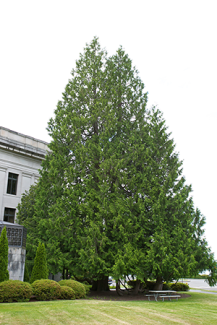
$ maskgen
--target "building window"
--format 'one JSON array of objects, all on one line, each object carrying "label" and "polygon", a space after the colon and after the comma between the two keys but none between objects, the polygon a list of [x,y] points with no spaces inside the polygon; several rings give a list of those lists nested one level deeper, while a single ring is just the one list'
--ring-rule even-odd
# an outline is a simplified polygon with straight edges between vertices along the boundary
[{"label": "building window", "polygon": [[18,176],[17,174],[9,173],[8,180],[7,193],[9,194],[16,195],[17,190],[17,186]]},{"label": "building window", "polygon": [[15,215],[15,213],[16,209],[9,208],[5,208],[4,217],[4,221],[12,223],[14,223]]}]

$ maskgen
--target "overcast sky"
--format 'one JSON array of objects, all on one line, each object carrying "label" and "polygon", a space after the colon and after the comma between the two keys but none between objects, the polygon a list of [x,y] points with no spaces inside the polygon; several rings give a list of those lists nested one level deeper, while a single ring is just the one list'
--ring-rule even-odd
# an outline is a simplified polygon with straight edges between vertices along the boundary
[{"label": "overcast sky", "polygon": [[217,26],[216,11],[217,1],[139,0],[129,1],[115,0],[105,1],[91,0],[69,1],[41,0],[33,1],[0,1],[0,125],[4,127],[50,142],[46,129],[48,120],[52,117],[57,102],[61,97],[75,63],[86,44],[90,42],[97,35],[102,47],[106,48],[109,55],[113,55],[121,44],[138,70],[149,94],[148,108],[155,104],[162,111],[176,144],[176,149],[183,161],[183,173],[188,184],[192,184],[195,207],[199,208],[206,218],[206,238],[217,259],[217,246],[216,233],[217,229],[216,194],[217,175],[216,171],[217,109],[217,51],[216,38]]}]

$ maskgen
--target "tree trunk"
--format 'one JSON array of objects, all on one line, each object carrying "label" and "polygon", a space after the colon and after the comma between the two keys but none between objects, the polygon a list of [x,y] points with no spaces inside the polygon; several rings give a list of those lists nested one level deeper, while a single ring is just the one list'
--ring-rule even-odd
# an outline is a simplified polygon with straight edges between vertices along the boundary
[{"label": "tree trunk", "polygon": [[155,290],[162,290],[163,288],[163,278],[161,277],[157,277],[156,282],[154,289]]},{"label": "tree trunk", "polygon": [[100,292],[103,291],[109,291],[108,280],[108,276],[105,276],[101,279],[93,282],[93,284],[91,290],[94,291]]},{"label": "tree trunk", "polygon": [[141,280],[136,280],[135,287],[133,289],[133,294],[138,294],[141,282],[139,281]]},{"label": "tree trunk", "polygon": [[123,293],[121,292],[120,285],[120,281],[118,281],[120,280],[116,281],[116,292],[119,296],[123,296]]}]

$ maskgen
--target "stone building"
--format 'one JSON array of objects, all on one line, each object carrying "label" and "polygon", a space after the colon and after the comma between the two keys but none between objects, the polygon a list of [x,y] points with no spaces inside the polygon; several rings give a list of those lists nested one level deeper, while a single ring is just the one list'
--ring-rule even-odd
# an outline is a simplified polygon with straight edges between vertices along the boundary
[{"label": "stone building", "polygon": [[22,134],[0,126],[0,234],[4,226],[6,227],[9,246],[8,263],[8,270],[10,279],[23,281],[24,274],[26,247],[26,229],[22,226],[16,223],[17,204],[21,202],[21,194],[29,190],[30,186],[36,182],[40,176],[38,171],[41,167],[41,163],[48,149],[46,142]]},{"label": "stone building", "polygon": [[8,129],[0,126],[0,221],[3,221],[11,223],[16,223],[16,218],[17,206],[20,202],[22,193],[29,190],[30,186],[36,182],[39,177],[39,173],[38,171],[41,167],[41,163],[45,156],[48,146],[47,148],[48,143],[34,138]]}]

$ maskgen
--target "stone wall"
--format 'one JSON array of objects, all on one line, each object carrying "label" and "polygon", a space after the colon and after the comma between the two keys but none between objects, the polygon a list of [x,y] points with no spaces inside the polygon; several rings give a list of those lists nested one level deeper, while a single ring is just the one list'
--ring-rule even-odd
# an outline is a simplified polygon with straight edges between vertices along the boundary
[{"label": "stone wall", "polygon": [[23,281],[24,278],[25,262],[26,249],[19,247],[11,247],[10,245],[8,252],[8,263],[9,279],[12,280],[18,280]]}]

